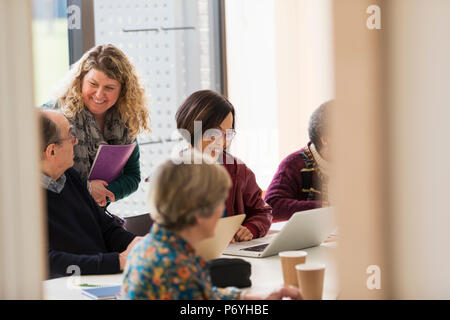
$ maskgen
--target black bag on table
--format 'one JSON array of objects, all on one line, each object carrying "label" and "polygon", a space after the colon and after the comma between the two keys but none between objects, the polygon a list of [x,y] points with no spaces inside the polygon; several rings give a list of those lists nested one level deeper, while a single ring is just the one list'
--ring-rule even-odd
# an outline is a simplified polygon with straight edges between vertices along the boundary
[{"label": "black bag on table", "polygon": [[214,259],[207,262],[207,267],[209,270],[212,282],[213,285],[222,288],[231,286],[239,288],[251,287],[251,282],[250,278],[251,272],[251,264],[246,261],[242,259],[236,258],[221,258],[217,259]]}]

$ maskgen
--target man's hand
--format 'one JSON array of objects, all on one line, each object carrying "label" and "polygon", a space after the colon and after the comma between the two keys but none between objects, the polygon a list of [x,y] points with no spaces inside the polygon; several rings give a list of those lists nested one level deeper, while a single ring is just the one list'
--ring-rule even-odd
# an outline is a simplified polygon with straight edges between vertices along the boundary
[{"label": "man's hand", "polygon": [[107,189],[106,190],[106,186],[108,186],[108,182],[101,180],[92,180],[91,183],[91,195],[98,205],[102,207],[106,206],[107,202],[107,198],[109,198],[111,202],[115,202],[115,197],[113,193]]},{"label": "man's hand", "polygon": [[245,227],[241,225],[231,241],[231,243],[244,241],[248,241],[253,239],[253,235],[250,231],[250,230]]},{"label": "man's hand", "polygon": [[126,250],[119,254],[120,270],[123,271],[125,267],[127,259],[127,257],[132,248],[144,237],[135,237],[130,243],[127,247]]}]

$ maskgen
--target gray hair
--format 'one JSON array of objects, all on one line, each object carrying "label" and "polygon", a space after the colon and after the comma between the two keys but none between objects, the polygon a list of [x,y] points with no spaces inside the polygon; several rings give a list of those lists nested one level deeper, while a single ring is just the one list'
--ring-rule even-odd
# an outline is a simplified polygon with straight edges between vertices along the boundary
[{"label": "gray hair", "polygon": [[321,137],[327,136],[328,132],[327,131],[329,123],[329,110],[335,100],[331,100],[324,103],[314,111],[310,118],[309,125],[309,138],[319,152],[322,147]]},{"label": "gray hair", "polygon": [[152,180],[149,195],[149,201],[151,209],[151,216],[156,222],[172,232],[182,230],[197,223],[196,217],[202,217],[206,218],[211,216],[221,203],[225,201],[232,183],[228,173],[224,167],[219,164],[208,161],[180,162],[177,163],[171,160],[167,160],[158,166]]},{"label": "gray hair", "polygon": [[42,151],[45,152],[48,146],[53,143],[58,144],[60,141],[60,135],[61,133],[59,128],[46,114],[47,112],[51,112],[62,113],[57,111],[49,111],[40,111],[39,114],[40,119],[41,131]]}]

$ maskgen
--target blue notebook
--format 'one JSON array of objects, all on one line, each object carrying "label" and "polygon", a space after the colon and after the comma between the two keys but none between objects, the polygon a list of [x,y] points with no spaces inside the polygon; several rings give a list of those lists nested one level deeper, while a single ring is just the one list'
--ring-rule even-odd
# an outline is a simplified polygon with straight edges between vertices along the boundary
[{"label": "blue notebook", "polygon": [[103,287],[84,289],[82,290],[82,294],[83,294],[88,297],[95,300],[99,300],[116,299],[116,295],[117,296],[120,294],[121,290],[121,286],[113,286],[109,287]]}]

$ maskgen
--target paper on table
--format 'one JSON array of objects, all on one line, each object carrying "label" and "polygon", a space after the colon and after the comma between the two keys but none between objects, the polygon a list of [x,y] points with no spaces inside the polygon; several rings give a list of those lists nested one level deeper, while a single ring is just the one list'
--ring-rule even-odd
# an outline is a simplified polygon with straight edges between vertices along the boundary
[{"label": "paper on table", "polygon": [[285,225],[288,221],[284,221],[280,222],[272,223],[270,229],[272,231],[280,231]]}]

